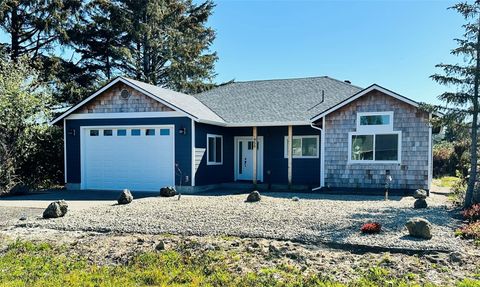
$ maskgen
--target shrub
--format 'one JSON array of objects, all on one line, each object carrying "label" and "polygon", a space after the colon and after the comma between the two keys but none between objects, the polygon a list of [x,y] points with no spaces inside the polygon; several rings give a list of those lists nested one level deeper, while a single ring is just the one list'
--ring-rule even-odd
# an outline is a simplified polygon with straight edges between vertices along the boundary
[{"label": "shrub", "polygon": [[381,230],[381,224],[377,222],[374,222],[370,223],[365,223],[360,229],[362,233],[367,234],[376,234],[380,232]]},{"label": "shrub", "polygon": [[472,222],[480,220],[480,204],[474,204],[474,205],[467,209],[462,212],[463,217],[470,222]]},{"label": "shrub", "polygon": [[480,222],[476,222],[466,225],[455,232],[457,236],[460,236],[464,238],[477,240],[475,241],[480,242]]}]

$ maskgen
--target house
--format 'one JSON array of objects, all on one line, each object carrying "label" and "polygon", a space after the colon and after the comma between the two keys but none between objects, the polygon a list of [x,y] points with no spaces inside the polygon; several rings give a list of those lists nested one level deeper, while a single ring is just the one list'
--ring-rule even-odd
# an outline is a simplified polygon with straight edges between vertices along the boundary
[{"label": "house", "polygon": [[165,186],[175,185],[182,190],[192,192],[233,183],[254,184],[273,189],[290,188],[354,191],[384,190],[387,180],[391,189],[404,192],[420,188],[429,189],[432,177],[432,129],[428,121],[433,115],[420,109],[417,102],[375,84],[363,89],[348,82],[325,77],[237,82],[227,84],[197,95],[191,96],[119,76],[92,95],[59,116],[51,123],[63,125],[65,146],[65,182],[68,189],[95,189],[114,190],[126,188],[142,191],[156,191]]}]

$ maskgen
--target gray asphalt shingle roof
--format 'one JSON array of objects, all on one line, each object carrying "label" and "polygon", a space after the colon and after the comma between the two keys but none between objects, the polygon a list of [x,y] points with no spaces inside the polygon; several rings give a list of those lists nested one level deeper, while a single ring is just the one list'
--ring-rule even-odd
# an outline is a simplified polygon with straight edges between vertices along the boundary
[{"label": "gray asphalt shingle roof", "polygon": [[[233,82],[196,95],[194,96],[229,124],[256,123],[262,122],[266,123],[285,122],[309,122],[311,118],[336,105],[363,89],[362,88],[334,79],[325,76],[306,78]],[[322,90],[324,94],[324,100],[322,103]]]}]

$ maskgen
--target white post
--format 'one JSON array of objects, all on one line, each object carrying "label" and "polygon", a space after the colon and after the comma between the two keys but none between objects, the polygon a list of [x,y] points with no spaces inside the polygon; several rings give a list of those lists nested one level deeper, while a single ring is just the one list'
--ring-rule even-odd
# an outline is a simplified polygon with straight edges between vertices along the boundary
[{"label": "white post", "polygon": [[255,186],[256,188],[257,182],[257,142],[257,127],[253,127],[253,183]]},{"label": "white post", "polygon": [[433,163],[432,157],[433,159],[432,144],[432,126],[430,122],[433,114],[429,113],[429,120],[428,125],[429,129],[429,133],[428,138],[429,136],[428,143],[428,187],[429,191],[431,188],[432,179],[433,175],[433,168],[432,161]]},{"label": "white post", "polygon": [[288,127],[288,185],[290,190],[292,183],[292,151],[293,147],[292,146],[293,138],[292,133],[293,135],[292,127],[290,124]]}]

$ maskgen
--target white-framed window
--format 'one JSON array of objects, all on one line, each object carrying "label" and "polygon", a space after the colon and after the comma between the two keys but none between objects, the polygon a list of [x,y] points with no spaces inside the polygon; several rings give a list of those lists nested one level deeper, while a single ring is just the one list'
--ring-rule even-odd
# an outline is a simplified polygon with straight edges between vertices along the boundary
[{"label": "white-framed window", "polygon": [[[303,136],[292,136],[292,158],[318,158],[319,154],[319,135],[307,135]],[[288,159],[288,136],[285,136],[284,143],[284,157]]]},{"label": "white-framed window", "polygon": [[401,138],[402,134],[401,131],[392,131],[390,132],[371,133],[359,132],[351,132],[348,134],[349,138],[348,143],[348,163],[401,163]]},{"label": "white-framed window", "polygon": [[223,164],[223,136],[219,135],[209,134],[207,134],[207,165],[219,165]]},{"label": "white-framed window", "polygon": [[374,132],[372,133],[380,132],[393,131],[393,111],[387,111],[383,112],[357,112],[357,132]]}]

